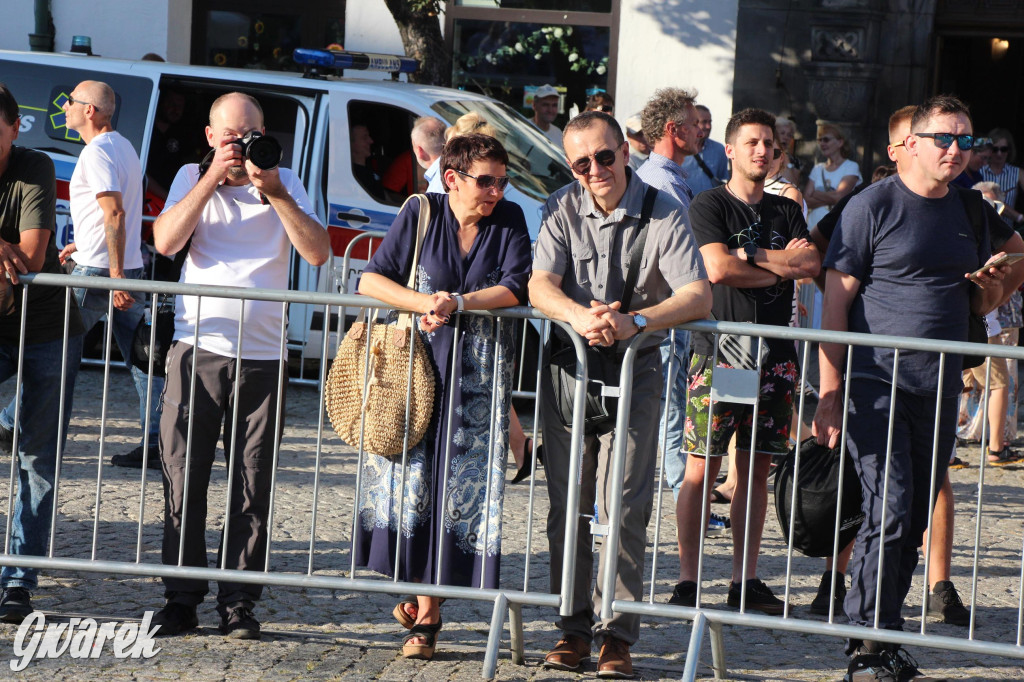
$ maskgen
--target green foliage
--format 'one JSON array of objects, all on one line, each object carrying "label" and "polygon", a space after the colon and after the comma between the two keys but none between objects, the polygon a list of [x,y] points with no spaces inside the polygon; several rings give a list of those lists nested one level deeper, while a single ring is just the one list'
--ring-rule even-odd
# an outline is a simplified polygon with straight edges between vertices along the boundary
[{"label": "green foliage", "polygon": [[[580,48],[569,40],[573,34],[573,27],[545,26],[529,34],[519,34],[511,45],[502,45],[485,54],[476,56],[465,56],[461,58],[467,69],[472,69],[483,62],[496,66],[511,66],[514,60],[524,58],[543,59],[547,54],[562,58],[569,63],[569,70],[585,75],[603,75],[607,72],[608,64],[607,55],[598,61],[590,60],[584,57]],[[427,0],[410,0],[414,2],[421,2]]]}]

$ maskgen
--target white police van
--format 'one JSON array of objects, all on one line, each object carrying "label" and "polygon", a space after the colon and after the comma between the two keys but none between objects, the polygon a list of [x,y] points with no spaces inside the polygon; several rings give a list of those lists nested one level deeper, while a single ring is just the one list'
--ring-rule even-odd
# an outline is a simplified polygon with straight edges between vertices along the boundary
[{"label": "white police van", "polygon": [[[55,162],[58,187],[58,245],[73,241],[73,229],[67,209],[69,180],[82,147],[78,134],[66,128],[62,106],[77,83],[86,79],[107,82],[118,96],[114,127],[134,145],[147,174],[146,215],[157,215],[171,180],[181,164],[200,161],[208,150],[204,132],[211,102],[228,91],[244,91],[256,97],[264,110],[266,134],[275,137],[284,147],[283,165],[297,171],[321,219],[328,228],[338,263],[347,243],[364,230],[387,230],[405,196],[419,187],[422,174],[411,152],[409,133],[415,118],[434,115],[450,124],[465,113],[478,112],[496,129],[511,158],[508,170],[534,239],[539,229],[541,205],[550,193],[573,180],[560,150],[519,114],[506,105],[474,93],[424,85],[345,78],[304,77],[300,74],[184,65],[145,61],[127,61],[62,54],[0,51],[0,80],[8,86],[21,107],[21,127],[17,144],[47,152]],[[312,50],[296,51],[296,59],[314,74],[333,68],[376,68],[395,72],[415,69],[415,61],[405,58]],[[305,305],[290,308],[288,338],[291,348],[319,355],[323,314]],[[366,126],[373,141],[370,163],[376,176],[393,189],[368,186],[365,172],[356,178],[350,132],[356,125]],[[332,279],[326,268],[313,268],[292,253],[290,288],[326,291]],[[338,274],[346,281],[357,275],[368,256],[367,248],[355,248],[352,272]]]}]

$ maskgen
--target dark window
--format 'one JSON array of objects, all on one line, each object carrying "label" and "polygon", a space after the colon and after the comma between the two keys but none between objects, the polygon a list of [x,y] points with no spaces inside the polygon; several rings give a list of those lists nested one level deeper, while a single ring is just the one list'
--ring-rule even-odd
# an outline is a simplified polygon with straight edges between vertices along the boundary
[{"label": "dark window", "polygon": [[[350,148],[352,152],[352,174],[365,191],[382,204],[400,205],[416,185],[418,165],[412,155],[410,133],[415,117],[408,111],[398,107],[368,102],[353,101],[348,106]],[[357,127],[363,127],[373,141],[369,148],[369,157],[364,160],[362,156],[367,151],[360,148],[359,140],[364,134],[363,130],[356,131]]]},{"label": "dark window", "polygon": [[301,70],[290,58],[296,47],[323,48],[329,45],[343,45],[344,35],[345,0],[293,0],[287,4],[272,0],[253,0],[243,3],[226,0],[194,0],[193,9],[192,63],[206,65],[273,70]]}]

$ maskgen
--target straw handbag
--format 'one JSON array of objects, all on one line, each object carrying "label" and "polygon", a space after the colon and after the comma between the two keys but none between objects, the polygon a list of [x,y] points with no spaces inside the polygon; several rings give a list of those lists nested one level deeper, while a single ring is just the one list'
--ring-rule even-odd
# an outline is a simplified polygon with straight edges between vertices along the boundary
[{"label": "straw handbag", "polygon": [[[349,445],[386,457],[402,456],[407,431],[410,450],[423,439],[432,417],[436,380],[431,360],[414,327],[414,315],[410,313],[399,314],[397,322],[391,324],[373,323],[367,350],[367,326],[363,308],[340,345],[328,377],[325,398],[329,418],[338,436]],[[406,202],[419,200],[420,208],[416,242],[407,286],[414,289],[420,252],[430,217],[430,208],[426,196],[412,195]],[[410,373],[410,349],[412,350],[411,389],[408,380]]]}]

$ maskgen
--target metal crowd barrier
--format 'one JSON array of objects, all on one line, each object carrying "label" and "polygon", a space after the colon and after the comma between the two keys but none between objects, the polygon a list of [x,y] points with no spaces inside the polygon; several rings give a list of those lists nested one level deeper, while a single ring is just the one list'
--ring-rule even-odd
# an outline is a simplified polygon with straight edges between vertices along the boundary
[{"label": "metal crowd barrier", "polygon": [[[746,563],[749,541],[744,545],[743,594],[739,612],[701,603],[701,589],[707,580],[703,566],[708,541],[702,532],[696,608],[657,603],[654,571],[643,602],[605,599],[600,616],[607,619],[617,612],[693,621],[682,680],[696,679],[704,633],[710,631],[713,670],[716,679],[726,678],[725,649],[722,638],[722,626],[730,625],[896,643],[1024,659],[1024,562],[1018,580],[1008,583],[1008,589],[1016,587],[1019,593],[1014,643],[978,639],[974,621],[979,604],[978,582],[986,459],[982,453],[978,475],[975,529],[969,602],[971,617],[967,638],[933,634],[927,629],[928,580],[924,581],[920,632],[885,630],[878,628],[878,607],[876,603],[874,628],[840,624],[831,604],[827,622],[796,617],[790,612],[790,591],[793,574],[793,540],[791,532],[787,550],[783,616],[752,614],[745,606]],[[847,346],[875,346],[895,349],[894,372],[898,372],[901,350],[930,351],[940,355],[940,375],[948,353],[965,353],[987,357],[1024,359],[1024,348],[985,344],[958,343],[878,335],[844,333],[743,323],[701,321],[680,325],[680,329],[696,332],[750,336],[760,345],[768,339],[802,343],[801,375],[796,384],[799,396],[796,444],[811,434],[802,432],[805,420],[804,397],[799,388],[807,376],[810,344],[826,342]],[[613,452],[607,543],[618,544],[622,515],[621,504],[629,410],[618,411]],[[632,369],[641,338],[632,339],[625,354],[620,374],[620,405],[629,405],[632,393]],[[603,594],[613,595],[617,576],[617,553],[610,551],[605,554]],[[838,556],[843,467],[839,467],[839,489],[832,557]],[[714,483],[705,467],[701,528],[707,528],[707,499]],[[843,398],[844,412],[841,437],[841,454],[845,456],[849,383]],[[932,467],[939,457],[949,457],[951,453],[938,451],[938,426],[932,439]],[[923,571],[928,575],[932,528],[928,527]],[[649,558],[654,567],[659,563],[657,535]],[[760,388],[756,375],[752,401],[755,415]],[[790,529],[795,511],[797,486],[792,487]],[[886,455],[886,473],[892,449],[890,412],[890,432]],[[749,531],[750,505],[746,519],[734,519]],[[655,513],[658,520],[662,514],[660,489]],[[737,452],[735,456],[754,457],[753,444],[749,452]],[[847,352],[846,375],[850,373],[852,354]],[[935,500],[937,482],[932,478],[931,499]],[[991,363],[986,363],[986,388],[989,384]],[[671,555],[665,560],[672,565],[678,561],[678,555]],[[830,592],[830,605],[835,599],[835,584]],[[980,410],[987,412],[987,393]],[[800,454],[798,446],[795,465],[799,468]],[[982,434],[982,449],[987,443],[987,434]],[[941,379],[937,379],[939,394],[941,400]]]},{"label": "metal crowd barrier", "polygon": [[[178,566],[145,560],[152,547],[147,545],[144,531],[149,523],[149,535],[152,535],[154,522],[146,518],[147,492],[151,498],[154,477],[144,466],[138,483],[138,520],[134,548],[120,542],[114,546],[102,543],[100,529],[110,521],[103,518],[111,485],[121,485],[104,480],[109,475],[105,460],[106,431],[110,416],[108,405],[112,391],[110,373],[111,328],[106,329],[102,398],[99,410],[99,448],[93,465],[96,469],[88,552],[70,552],[71,557],[60,553],[73,543],[65,527],[68,525],[67,513],[59,514],[69,483],[61,480],[64,449],[59,441],[56,453],[57,472],[53,489],[53,516],[50,527],[47,556],[11,555],[11,525],[18,460],[12,456],[5,539],[0,564],[51,570],[108,573],[128,576],[155,576],[406,595],[408,593],[493,603],[493,614],[484,658],[484,677],[493,678],[506,617],[510,625],[514,660],[523,663],[522,606],[539,606],[559,609],[564,616],[572,613],[572,578],[564,583],[560,594],[549,594],[547,585],[531,586],[531,564],[541,552],[534,546],[536,472],[530,477],[529,506],[524,529],[516,529],[517,537],[525,537],[525,566],[521,588],[503,579],[497,589],[403,582],[396,579],[371,579],[357,574],[353,544],[359,506],[357,501],[352,505],[351,534],[340,543],[342,549],[332,549],[317,534],[320,499],[326,492],[321,476],[328,448],[336,447],[326,442],[324,389],[329,364],[325,361],[335,350],[330,347],[332,336],[339,344],[344,332],[345,308],[368,308],[373,311],[391,311],[391,306],[361,295],[189,285],[154,281],[133,281],[133,289],[151,297],[154,304],[159,294],[199,296],[200,320],[203,300],[212,298],[280,302],[280,355],[286,361],[287,303],[304,303],[323,307],[324,321],[336,310],[337,329],[322,336],[315,463],[311,477],[308,549],[301,570],[296,570],[294,557],[275,547],[275,494],[278,487],[279,455],[287,436],[276,439],[272,472],[265,571],[242,571],[225,568],[223,559],[217,568],[183,566],[184,532],[178,549]],[[551,322],[533,308],[522,307],[453,316],[452,323],[458,336],[466,319],[476,315],[494,319],[494,329],[520,319],[560,325],[574,340],[577,362],[576,423],[583,424],[585,379],[584,342],[566,323]],[[29,314],[27,292],[34,285],[66,287],[65,297],[75,286],[109,291],[108,316],[113,310],[113,291],[125,286],[123,280],[38,273],[21,278],[27,285],[22,289],[22,325]],[[570,577],[575,556],[571,550],[577,541],[577,520],[568,514],[565,527],[566,551],[563,559]],[[365,454],[358,445],[353,500],[358,501]],[[584,435],[580,427],[571,433],[574,454],[571,466],[578,468]],[[185,466],[185,508],[186,510],[192,451],[191,426],[188,429],[188,453]],[[278,383],[278,433],[281,433],[283,411],[281,406],[286,386],[283,372]],[[230,484],[223,509],[223,542],[227,542],[228,511],[230,508]],[[20,371],[25,338],[19,351],[19,370],[14,389],[18,396],[25,380]],[[234,438],[227,453],[227,472],[233,472],[236,457]],[[578,507],[579,489],[571,485],[568,492],[570,509]],[[534,407],[533,436],[538,437],[540,405]],[[215,495],[209,497],[210,518],[217,519]],[[236,342],[243,345],[244,305]],[[490,448],[489,462],[507,455]],[[153,400],[152,379],[147,382],[147,400]],[[157,334],[158,317],[151,328],[151,343]],[[68,320],[64,321],[64,343],[68,343]],[[193,337],[194,346],[202,329],[202,321]],[[194,384],[189,398],[190,410],[195,399]],[[490,418],[492,436],[499,420]],[[488,468],[488,491],[491,489],[492,468]],[[376,313],[368,316],[369,325],[377,319]],[[70,435],[81,429],[74,424],[70,427]],[[15,419],[17,424],[20,401],[16,402]],[[14,450],[17,451],[18,430],[15,429]],[[235,371],[240,372],[241,360],[235,360]],[[350,491],[329,490],[331,496]],[[148,434],[149,411],[143,433]],[[217,475],[211,474],[211,492]],[[61,405],[65,394],[62,380]],[[507,525],[504,536],[513,532]],[[150,374],[152,376],[153,360],[150,360]],[[235,386],[236,411],[238,385]],[[537,366],[537,381],[540,373],[540,363]]]}]

